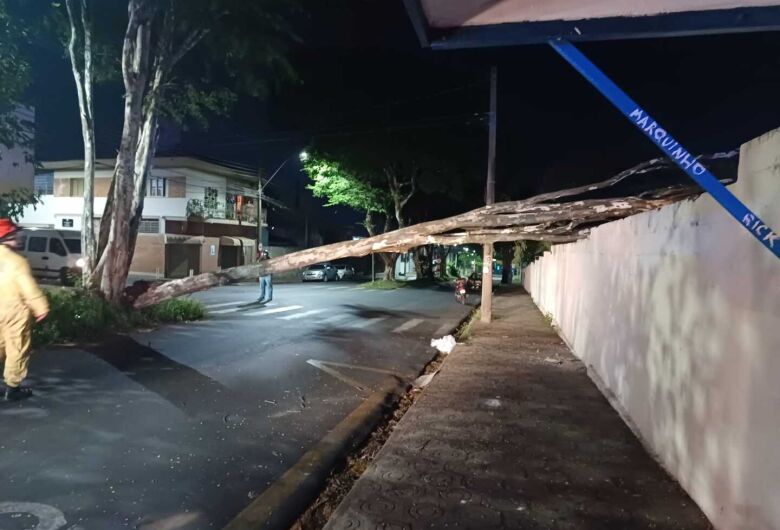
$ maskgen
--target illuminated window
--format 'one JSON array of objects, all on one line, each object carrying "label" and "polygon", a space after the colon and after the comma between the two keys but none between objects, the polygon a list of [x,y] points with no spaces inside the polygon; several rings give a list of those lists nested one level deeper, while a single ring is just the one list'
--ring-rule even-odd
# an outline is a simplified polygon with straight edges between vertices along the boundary
[{"label": "illuminated window", "polygon": [[166,197],[166,178],[158,177],[150,177],[148,183],[148,191],[147,195],[151,197]]}]

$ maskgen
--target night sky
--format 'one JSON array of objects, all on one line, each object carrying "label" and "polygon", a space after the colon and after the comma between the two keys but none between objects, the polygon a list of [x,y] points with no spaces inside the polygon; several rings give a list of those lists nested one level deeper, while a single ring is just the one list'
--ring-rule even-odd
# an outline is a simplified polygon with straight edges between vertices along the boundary
[{"label": "night sky", "polygon": [[[539,46],[470,51],[435,51],[421,49],[400,0],[304,0],[306,15],[295,23],[301,40],[291,58],[300,79],[285,84],[264,101],[241,99],[230,117],[213,117],[207,130],[165,128],[160,154],[193,154],[263,167],[268,173],[300,149],[322,142],[380,141],[387,133],[439,135],[444,141],[454,137],[452,154],[474,178],[467,194],[462,200],[422,215],[429,216],[480,205],[486,165],[489,70],[492,63],[499,67],[499,100],[497,192],[498,198],[520,198],[546,190],[602,179],[659,154],[654,147],[551,49]],[[780,124],[780,33],[753,34],[581,44],[585,53],[692,151],[700,153],[728,150]],[[40,161],[81,157],[81,144],[73,82],[63,56],[51,55],[48,69],[38,72],[33,94],[37,107],[37,156]],[[113,157],[121,128],[121,91],[118,85],[101,86],[96,95],[98,155]],[[292,163],[277,176],[276,193],[290,202],[302,181],[300,165]]]}]

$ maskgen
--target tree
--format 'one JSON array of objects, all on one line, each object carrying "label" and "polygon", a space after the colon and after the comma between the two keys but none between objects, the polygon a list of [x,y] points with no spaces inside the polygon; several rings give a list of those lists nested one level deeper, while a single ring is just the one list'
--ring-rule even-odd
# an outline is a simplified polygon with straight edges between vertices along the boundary
[{"label": "tree", "polygon": [[[323,156],[315,153],[307,158],[304,162],[304,167],[311,180],[311,184],[307,186],[312,192],[315,197],[327,199],[326,206],[332,206],[343,205],[365,214],[363,224],[369,236],[373,237],[377,235],[377,220],[375,216],[380,214],[384,219],[384,228],[381,233],[388,232],[392,218],[390,213],[394,200],[390,192],[377,186],[368,179],[362,178],[351,172],[338,162],[330,160]],[[380,253],[385,265],[384,277],[387,281],[392,279],[397,258],[394,254]]]},{"label": "tree", "polygon": [[[470,175],[471,155],[471,150],[455,148],[463,139],[463,128],[454,128],[446,132],[433,134],[429,131],[386,130],[343,137],[327,137],[316,140],[316,149],[320,158],[337,166],[342,173],[349,174],[351,180],[371,189],[381,191],[384,202],[382,208],[375,211],[384,217],[384,233],[394,228],[403,229],[410,223],[429,218],[431,198],[435,195],[445,195],[449,204],[462,197],[462,190]],[[418,279],[425,275],[424,261],[430,261],[432,248],[413,249],[413,258]],[[382,253],[382,258],[385,263],[385,279],[392,279],[399,253]],[[365,210],[358,205],[351,207],[361,211]],[[368,231],[373,236],[376,232]]]},{"label": "tree", "polygon": [[32,191],[21,189],[17,189],[6,193],[0,194],[0,218],[9,218],[17,222],[23,213],[25,208],[29,206],[36,207],[40,202],[39,197]]},{"label": "tree", "polygon": [[[69,32],[68,48],[79,98],[85,149],[85,217],[90,217],[87,183],[91,176],[90,160],[94,155],[94,120],[92,114],[91,92],[93,79],[92,62],[96,45],[108,50],[116,47],[118,54],[104,63],[121,77],[124,88],[124,120],[113,177],[101,223],[94,260],[93,279],[107,299],[114,303],[121,302],[140,224],[148,177],[156,147],[157,127],[161,114],[180,120],[194,119],[202,122],[210,112],[225,112],[239,91],[255,97],[263,94],[273,73],[290,74],[283,52],[290,37],[282,14],[289,11],[290,3],[277,0],[246,2],[239,0],[111,0],[91,3],[87,0],[66,0]],[[107,12],[96,26],[111,26],[98,43],[90,21],[90,10],[99,6]],[[127,12],[120,32],[114,24],[119,7]],[[110,41],[116,33],[123,35],[120,42]]]},{"label": "tree", "polygon": [[96,248],[96,240],[94,232],[94,208],[95,150],[95,129],[93,99],[93,25],[89,0],[65,0],[69,30],[67,48],[77,92],[84,149],[82,226],[81,237],[82,254],[84,261],[82,278],[84,287],[92,287]]},{"label": "tree", "polygon": [[27,32],[24,25],[10,16],[5,0],[0,0],[0,146],[9,148],[20,145],[25,146],[31,143],[30,124],[24,123],[14,111],[20,103],[20,99],[30,80],[30,69],[29,64],[22,52],[20,45],[27,40]]},{"label": "tree", "polygon": [[348,241],[305,250],[253,264],[168,282],[154,287],[139,295],[134,301],[134,307],[141,308],[175,297],[236,281],[256,278],[263,274],[291,270],[328,260],[363,256],[375,251],[400,252],[426,244],[456,245],[522,241],[542,241],[552,243],[571,242],[588,237],[592,227],[642,212],[653,210],[683,200],[695,198],[703,192],[698,186],[674,185],[625,196],[616,195],[605,198],[583,198],[584,195],[606,190],[630,177],[647,173],[648,165],[662,165],[655,160],[622,173],[602,182],[556,192],[539,195],[526,200],[502,202],[443,219],[425,222],[365,239]]}]

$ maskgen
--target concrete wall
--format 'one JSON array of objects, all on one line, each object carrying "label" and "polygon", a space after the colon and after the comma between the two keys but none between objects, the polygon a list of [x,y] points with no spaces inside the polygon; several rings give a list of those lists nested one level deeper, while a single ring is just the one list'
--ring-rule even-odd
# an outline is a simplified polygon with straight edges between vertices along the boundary
[{"label": "concrete wall", "polygon": [[165,273],[165,248],[164,235],[144,234],[139,234],[130,269],[131,274],[150,276],[163,277]]},{"label": "concrete wall", "polygon": [[[701,198],[598,227],[588,240],[556,247],[525,270],[524,284],[540,308],[555,319],[564,337],[649,448],[695,500],[718,529],[765,530],[780,528],[780,262],[707,195]],[[739,179],[730,190],[776,230],[780,229],[780,128],[742,146]]]},{"label": "concrete wall", "polygon": [[[61,229],[61,218],[73,219],[73,230],[80,230],[83,199],[79,197],[68,197],[46,196],[42,197],[43,203],[34,208],[26,208],[19,223],[29,226],[53,226]],[[147,197],[144,203],[143,218],[183,217],[186,210],[187,198],[169,198]],[[101,217],[106,203],[106,197],[96,197],[94,203],[95,217]],[[55,178],[55,187],[58,180]]]}]

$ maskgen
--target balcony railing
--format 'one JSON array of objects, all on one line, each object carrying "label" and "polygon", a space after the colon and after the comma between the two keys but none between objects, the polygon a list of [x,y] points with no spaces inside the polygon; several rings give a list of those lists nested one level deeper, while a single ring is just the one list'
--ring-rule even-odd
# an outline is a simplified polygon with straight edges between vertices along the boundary
[{"label": "balcony railing", "polygon": [[216,205],[204,205],[204,202],[198,199],[190,199],[187,204],[187,218],[213,219],[221,219],[238,221],[243,223],[252,224],[257,224],[257,215],[253,204],[249,204],[244,205],[241,212],[238,211],[235,204],[216,203]]}]

